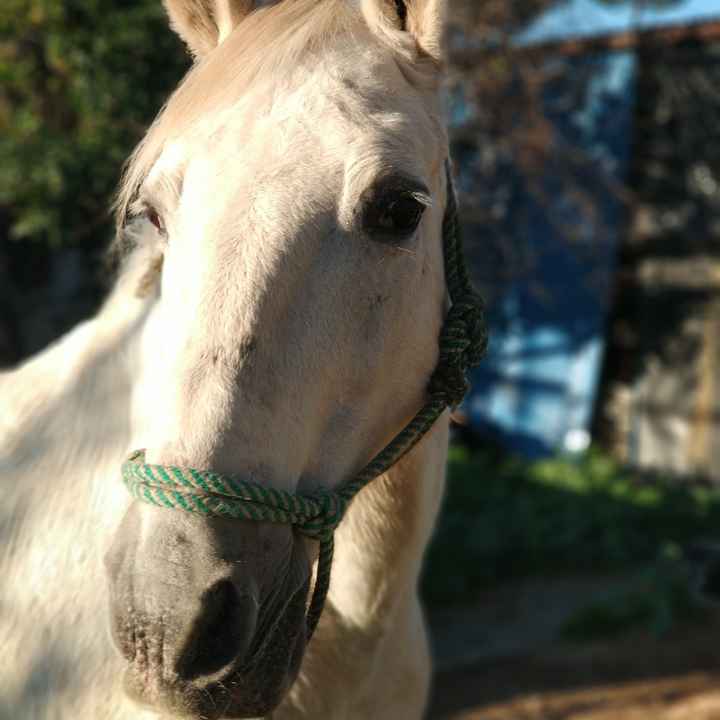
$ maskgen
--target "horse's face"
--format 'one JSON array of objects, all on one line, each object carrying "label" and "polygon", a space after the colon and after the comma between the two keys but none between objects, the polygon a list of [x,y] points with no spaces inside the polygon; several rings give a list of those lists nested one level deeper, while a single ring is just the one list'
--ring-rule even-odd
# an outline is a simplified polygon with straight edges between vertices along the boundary
[{"label": "horse's face", "polygon": [[[245,19],[221,46],[210,52],[176,94],[128,172],[135,209],[144,214],[145,234],[161,243],[163,256],[159,295],[144,335],[145,370],[133,403],[143,420],[148,462],[211,469],[295,492],[334,486],[358,471],[418,410],[436,360],[444,294],[440,230],[445,199],[444,166],[447,149],[437,109],[437,69],[430,50],[436,46],[440,10],[436,0],[407,2],[407,33],[392,2],[366,2],[362,14],[349,0],[289,1]],[[202,518],[135,504],[128,510],[108,554],[114,638],[129,664],[126,682],[131,693],[143,702],[198,716],[259,716],[273,709],[296,676],[304,651],[306,606],[314,547],[285,527]],[[187,0],[169,9],[191,46],[202,52],[211,41],[196,34],[241,19],[222,3],[198,2],[189,21]],[[271,31],[277,45],[259,47]]]}]

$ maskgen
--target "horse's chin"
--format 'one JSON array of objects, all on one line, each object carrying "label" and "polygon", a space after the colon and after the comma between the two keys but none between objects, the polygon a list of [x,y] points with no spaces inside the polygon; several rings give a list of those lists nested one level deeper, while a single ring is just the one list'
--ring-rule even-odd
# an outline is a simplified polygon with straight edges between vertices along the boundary
[{"label": "horse's chin", "polygon": [[174,717],[193,718],[199,720],[218,720],[222,718],[262,718],[273,712],[282,701],[298,675],[306,644],[305,612],[307,586],[296,594],[283,614],[264,638],[258,638],[258,650],[250,663],[244,658],[235,660],[215,674],[198,679],[184,679],[174,670],[169,670],[162,665],[139,661],[145,654],[137,653],[126,669],[124,679],[124,691],[134,702],[160,713],[171,713]]},{"label": "horse's chin", "polygon": [[231,677],[227,680],[211,683],[204,687],[189,687],[182,684],[172,685],[165,684],[162,688],[149,687],[146,679],[139,677],[132,667],[127,669],[125,677],[125,690],[130,699],[140,705],[158,712],[162,715],[169,713],[174,717],[191,718],[199,720],[218,720],[222,718],[260,718],[265,717],[274,711],[282,701],[294,678],[282,676],[272,689],[267,688],[266,678]]}]

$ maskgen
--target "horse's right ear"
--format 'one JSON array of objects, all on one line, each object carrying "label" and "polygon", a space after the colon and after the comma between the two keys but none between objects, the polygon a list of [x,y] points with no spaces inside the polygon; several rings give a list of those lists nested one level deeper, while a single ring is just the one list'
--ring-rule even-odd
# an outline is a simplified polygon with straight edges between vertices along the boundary
[{"label": "horse's right ear", "polygon": [[371,28],[382,29],[383,26],[389,26],[410,36],[425,57],[431,58],[441,66],[445,59],[445,49],[444,36],[449,0],[361,0],[361,6]]},{"label": "horse's right ear", "polygon": [[222,42],[242,19],[254,8],[255,0],[163,0],[173,30],[181,37],[195,57],[202,57]]}]

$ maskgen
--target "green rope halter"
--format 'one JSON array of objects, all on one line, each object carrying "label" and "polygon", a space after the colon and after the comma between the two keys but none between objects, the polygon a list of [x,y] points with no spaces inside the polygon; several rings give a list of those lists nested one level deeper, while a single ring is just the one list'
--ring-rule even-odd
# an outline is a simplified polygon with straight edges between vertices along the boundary
[{"label": "green rope halter", "polygon": [[304,536],[319,542],[319,556],[314,589],[306,620],[308,641],[312,636],[323,609],[329,586],[334,544],[334,533],[354,497],[373,479],[384,473],[414,447],[447,408],[458,406],[468,390],[466,371],[480,362],[487,344],[483,302],[472,286],[464,261],[459,233],[457,206],[448,163],[448,200],[443,221],[443,234],[445,277],[451,304],[440,335],[438,364],[429,382],[427,402],[403,430],[369,463],[355,476],[335,490],[323,490],[304,495],[290,493],[214,472],[144,463],[144,451],[134,452],[122,466],[122,477],[131,494],[140,501],[158,506],[209,516],[221,516],[240,520],[272,522],[292,525]]}]

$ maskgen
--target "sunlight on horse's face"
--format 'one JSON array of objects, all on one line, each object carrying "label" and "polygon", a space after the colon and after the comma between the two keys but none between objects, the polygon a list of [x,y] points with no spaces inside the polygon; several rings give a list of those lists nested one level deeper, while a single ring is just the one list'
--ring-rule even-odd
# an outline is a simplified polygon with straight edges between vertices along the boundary
[{"label": "sunlight on horse's face", "polygon": [[[168,142],[141,189],[140,200],[148,208],[146,235],[161,231],[164,254],[160,292],[144,338],[154,362],[146,369],[133,402],[143,420],[148,462],[216,470],[294,492],[335,486],[361,468],[407,422],[422,404],[425,384],[435,366],[444,295],[440,231],[444,200],[445,141],[436,114],[435,91],[411,86],[388,49],[369,40],[364,54],[342,41],[304,59],[279,79],[256,79],[233,104]],[[304,652],[304,622],[313,547],[286,527],[205,519],[134,504],[125,518],[108,556],[115,640],[130,664],[126,684],[137,699],[199,716],[255,717],[273,709],[294,679]]]}]

